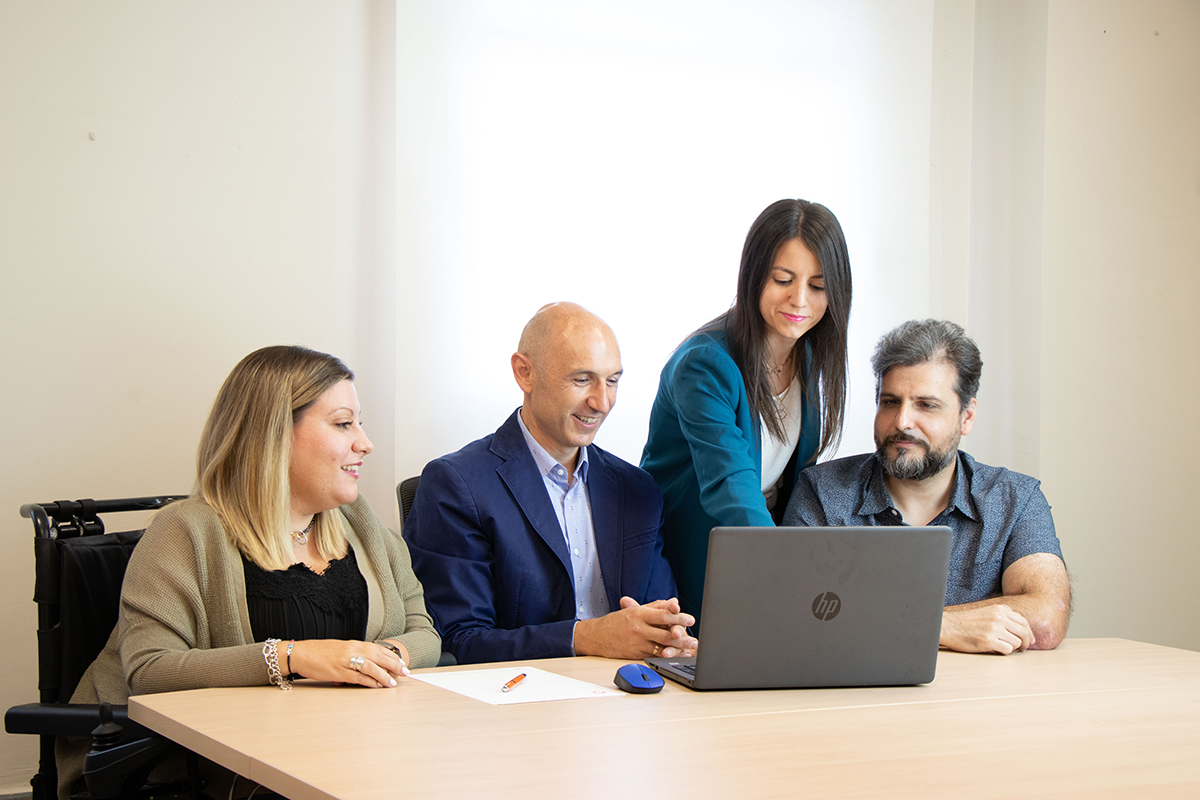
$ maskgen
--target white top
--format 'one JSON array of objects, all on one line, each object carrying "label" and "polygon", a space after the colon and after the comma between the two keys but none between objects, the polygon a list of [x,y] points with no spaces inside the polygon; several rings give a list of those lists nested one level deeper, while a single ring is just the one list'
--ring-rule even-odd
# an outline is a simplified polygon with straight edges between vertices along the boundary
[{"label": "white top", "polygon": [[765,424],[760,424],[762,456],[761,461],[762,490],[768,510],[773,510],[777,496],[777,484],[799,442],[801,425],[801,391],[798,379],[794,379],[784,392],[774,397],[775,404],[783,413],[782,421],[785,433],[785,440],[781,441],[774,438]]}]

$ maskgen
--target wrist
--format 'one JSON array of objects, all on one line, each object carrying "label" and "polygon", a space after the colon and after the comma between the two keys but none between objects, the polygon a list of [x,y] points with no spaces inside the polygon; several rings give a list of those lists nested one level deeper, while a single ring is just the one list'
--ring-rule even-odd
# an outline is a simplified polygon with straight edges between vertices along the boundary
[{"label": "wrist", "polygon": [[575,656],[583,656],[596,655],[592,643],[591,633],[596,621],[589,619],[587,620],[576,620],[573,628],[572,641],[572,648]]}]

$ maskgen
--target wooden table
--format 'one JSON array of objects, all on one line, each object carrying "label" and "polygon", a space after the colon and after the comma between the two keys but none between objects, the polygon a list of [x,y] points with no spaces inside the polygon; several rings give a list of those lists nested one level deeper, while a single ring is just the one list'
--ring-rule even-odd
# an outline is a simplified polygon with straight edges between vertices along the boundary
[{"label": "wooden table", "polygon": [[[631,796],[707,798],[808,797],[1200,797],[1200,654],[1120,639],[1067,639],[1056,651],[1022,653],[1006,657],[940,653],[936,681],[923,687],[695,692],[669,682],[661,694],[493,706],[418,681],[404,681],[394,690],[364,690],[300,681],[291,693],[268,687],[197,690],[132,698],[130,717],[222,765],[295,800],[311,798],[618,798]],[[521,662],[609,687],[619,662],[592,657]]]}]

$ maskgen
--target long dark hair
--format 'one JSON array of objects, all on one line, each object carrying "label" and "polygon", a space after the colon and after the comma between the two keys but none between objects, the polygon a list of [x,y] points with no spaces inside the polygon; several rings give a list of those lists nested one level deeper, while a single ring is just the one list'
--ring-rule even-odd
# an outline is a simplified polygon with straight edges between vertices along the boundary
[{"label": "long dark hair", "polygon": [[774,437],[781,440],[786,435],[777,414],[761,412],[774,406],[767,360],[766,323],[759,308],[761,295],[767,283],[778,247],[796,237],[816,256],[824,276],[827,309],[822,319],[797,342],[794,360],[807,400],[818,403],[821,410],[821,434],[816,456],[836,448],[843,427],[847,377],[847,337],[852,288],[850,264],[843,231],[835,215],[823,205],[799,199],[783,199],[768,206],[751,225],[742,252],[734,307],[699,330],[724,330],[730,352],[741,373],[752,408]]}]

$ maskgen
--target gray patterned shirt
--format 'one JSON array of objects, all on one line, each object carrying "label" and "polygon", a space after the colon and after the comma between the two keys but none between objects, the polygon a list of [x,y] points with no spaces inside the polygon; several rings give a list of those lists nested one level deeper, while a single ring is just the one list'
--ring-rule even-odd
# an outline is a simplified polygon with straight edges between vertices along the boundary
[{"label": "gray patterned shirt", "polygon": [[[948,507],[928,524],[948,526],[954,534],[945,604],[954,606],[1001,595],[1001,576],[1010,565],[1024,556],[1036,553],[1049,553],[1062,557],[1049,505],[1036,478],[976,462],[970,455],[960,450]],[[848,526],[905,525],[900,514],[894,507],[875,453],[832,460],[803,470],[781,522],[786,526]]]}]

